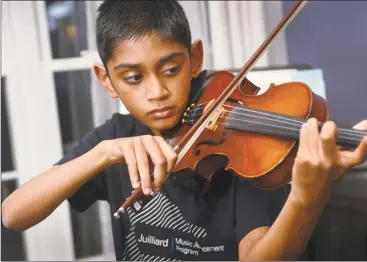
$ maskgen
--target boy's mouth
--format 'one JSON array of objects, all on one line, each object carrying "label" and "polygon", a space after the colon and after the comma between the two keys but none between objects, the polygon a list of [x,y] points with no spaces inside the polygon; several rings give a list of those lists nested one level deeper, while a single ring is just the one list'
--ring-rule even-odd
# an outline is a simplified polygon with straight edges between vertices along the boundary
[{"label": "boy's mouth", "polygon": [[174,107],[162,107],[153,110],[149,112],[149,116],[150,115],[155,119],[163,119],[171,117],[174,113]]}]

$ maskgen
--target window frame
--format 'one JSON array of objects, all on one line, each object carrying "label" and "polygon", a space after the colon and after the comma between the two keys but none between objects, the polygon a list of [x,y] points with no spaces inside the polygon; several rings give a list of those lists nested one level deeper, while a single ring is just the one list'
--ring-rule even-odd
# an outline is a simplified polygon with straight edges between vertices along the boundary
[{"label": "window frame", "polygon": [[[52,56],[51,44],[47,25],[47,21],[46,5],[45,1],[35,1],[36,16],[39,35],[39,40],[41,48],[41,62],[43,67],[49,76],[53,79],[55,73],[60,72],[69,72],[83,70],[90,70],[91,79],[91,92],[93,120],[95,126],[102,124],[111,112],[118,110],[118,105],[116,102],[116,107],[109,110],[107,110],[105,105],[111,103],[106,96],[100,96],[101,89],[92,69],[94,63],[101,63],[96,47],[94,35],[94,24],[96,9],[102,1],[85,1],[86,12],[87,43],[87,50],[82,50],[79,57],[63,58],[54,59]],[[106,210],[105,203],[97,203],[99,212],[99,219],[101,223],[102,247],[102,254],[84,258],[76,259],[79,260],[94,260],[102,257],[111,258],[111,250],[114,256],[114,246],[111,247],[112,240],[111,229],[109,214]],[[52,87],[55,88],[55,84],[52,80]],[[107,213],[108,218],[105,217]],[[73,246],[73,241],[71,243]]]}]

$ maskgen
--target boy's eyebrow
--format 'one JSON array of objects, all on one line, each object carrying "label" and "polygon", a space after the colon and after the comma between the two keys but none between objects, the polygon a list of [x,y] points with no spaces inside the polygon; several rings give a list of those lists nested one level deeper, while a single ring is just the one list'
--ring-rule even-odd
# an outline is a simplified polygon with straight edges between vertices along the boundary
[{"label": "boy's eyebrow", "polygon": [[175,57],[180,56],[184,56],[184,52],[174,52],[164,57],[159,60],[159,64],[165,63],[166,62],[170,60]]},{"label": "boy's eyebrow", "polygon": [[[159,60],[159,64],[165,63],[166,62],[170,60],[175,57],[180,56],[184,56],[184,52],[174,52],[164,57]],[[116,70],[124,68],[130,68],[132,69],[139,68],[140,65],[138,64],[133,64],[130,63],[126,64],[120,64],[114,67],[114,70]]]}]

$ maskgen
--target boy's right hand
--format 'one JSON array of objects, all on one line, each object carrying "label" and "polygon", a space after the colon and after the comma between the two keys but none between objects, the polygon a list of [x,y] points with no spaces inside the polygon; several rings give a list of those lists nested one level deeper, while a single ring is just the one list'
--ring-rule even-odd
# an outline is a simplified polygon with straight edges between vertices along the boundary
[{"label": "boy's right hand", "polygon": [[[173,149],[162,137],[158,136],[145,135],[141,136],[113,139],[115,140],[108,140],[103,142],[103,151],[105,156],[107,156],[107,161],[108,165],[111,165],[123,162],[127,164],[131,182],[134,189],[137,189],[141,183],[144,194],[148,195],[157,190],[162,186],[166,179],[168,174],[173,171],[177,158],[177,154]],[[150,163],[153,163],[154,167],[154,180],[153,182],[150,176]]]}]

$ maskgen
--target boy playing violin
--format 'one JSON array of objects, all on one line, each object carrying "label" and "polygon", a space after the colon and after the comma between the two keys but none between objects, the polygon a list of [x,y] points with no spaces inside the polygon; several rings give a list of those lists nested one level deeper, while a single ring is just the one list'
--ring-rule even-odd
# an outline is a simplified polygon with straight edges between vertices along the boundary
[{"label": "boy playing violin", "polygon": [[[106,93],[112,98],[119,98],[131,114],[127,115],[115,114],[107,121],[87,134],[74,149],[54,166],[22,186],[8,197],[2,204],[3,223],[6,227],[19,231],[25,230],[42,221],[67,199],[74,209],[83,212],[98,200],[108,201],[111,208],[111,216],[140,184],[147,196],[156,193],[139,212],[129,211],[118,219],[112,219],[116,260],[297,260],[303,252],[323,210],[328,202],[334,182],[343,176],[349,168],[364,162],[367,152],[367,136],[353,152],[339,151],[334,143],[337,135],[335,123],[328,121],[319,132],[316,119],[310,119],[301,129],[299,148],[292,172],[292,187],[288,195],[283,188],[267,192],[256,188],[236,175],[220,170],[215,175],[209,186],[205,187],[205,181],[194,172],[183,171],[170,174],[177,159],[176,153],[163,137],[163,132],[177,126],[184,111],[203,84],[206,71],[202,71],[203,55],[202,42],[198,40],[191,42],[190,29],[185,13],[177,1],[106,1],[100,6],[96,26],[98,50],[103,64],[94,64],[94,71]],[[353,128],[367,131],[367,121],[362,121]],[[154,164],[154,179],[150,178],[149,161]]]}]

